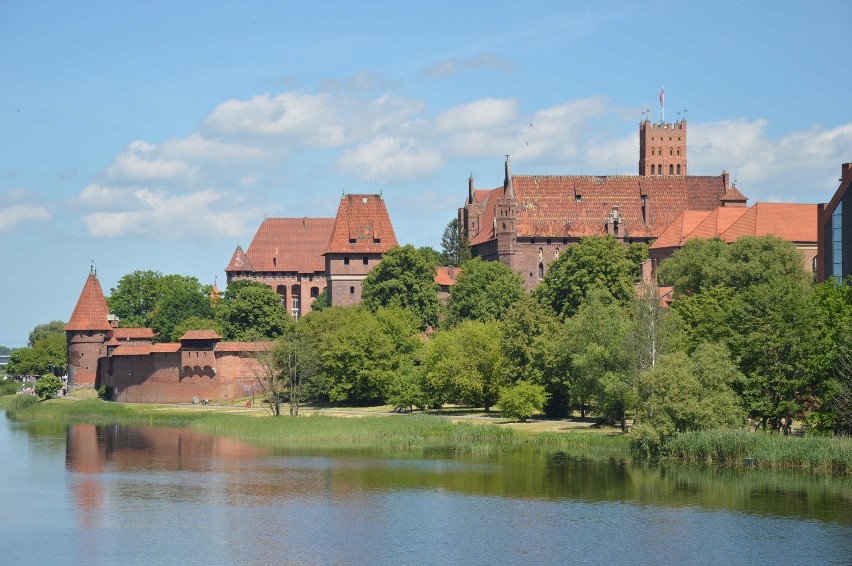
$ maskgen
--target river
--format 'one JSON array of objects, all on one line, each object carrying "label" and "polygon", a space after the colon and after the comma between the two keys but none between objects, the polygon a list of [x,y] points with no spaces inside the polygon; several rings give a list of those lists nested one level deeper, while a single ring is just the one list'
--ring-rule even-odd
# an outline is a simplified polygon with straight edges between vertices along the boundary
[{"label": "river", "polygon": [[17,423],[0,414],[0,564],[475,564],[852,564],[852,480],[750,470],[730,471],[670,465],[631,465],[619,461],[593,462],[556,453],[533,452],[484,456],[422,452],[384,455],[365,453],[277,453],[183,429]]}]

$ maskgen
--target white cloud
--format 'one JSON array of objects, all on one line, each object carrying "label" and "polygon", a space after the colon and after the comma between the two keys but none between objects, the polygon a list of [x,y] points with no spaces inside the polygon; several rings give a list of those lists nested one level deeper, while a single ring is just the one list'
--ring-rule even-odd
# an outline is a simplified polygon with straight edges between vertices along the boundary
[{"label": "white cloud", "polygon": [[244,144],[232,143],[219,140],[206,138],[195,132],[188,137],[172,139],[163,143],[159,150],[161,155],[183,161],[210,161],[220,163],[238,163],[266,159],[270,157],[270,152],[259,147]]},{"label": "white cloud", "polygon": [[204,242],[214,242],[223,239],[237,239],[247,232],[247,221],[256,217],[262,212],[256,209],[235,209],[224,195],[216,191],[208,190],[173,197],[164,192],[142,189],[134,192],[135,205],[131,210],[95,212],[82,217],[89,236],[96,238],[140,237],[169,240],[188,239]]},{"label": "white cloud", "polygon": [[400,138],[388,136],[378,137],[347,150],[336,162],[337,167],[343,172],[353,172],[365,180],[408,180],[424,178],[433,175],[443,164],[443,159],[438,151],[420,145],[418,141],[410,138]]},{"label": "white cloud", "polygon": [[41,206],[23,205],[14,205],[12,206],[0,208],[0,233],[7,233],[12,231],[18,227],[27,223],[41,221],[45,221],[50,219],[50,215],[45,207]]},{"label": "white cloud", "polygon": [[469,130],[494,128],[504,126],[516,117],[518,102],[514,99],[505,99],[485,98],[451,108],[439,114],[436,120],[436,129],[440,132],[455,132]]},{"label": "white cloud", "polygon": [[114,181],[127,182],[134,182],[171,181],[179,179],[188,180],[195,174],[197,167],[191,165],[180,159],[165,159],[160,157],[157,146],[138,139],[130,144],[106,170],[107,177]]}]

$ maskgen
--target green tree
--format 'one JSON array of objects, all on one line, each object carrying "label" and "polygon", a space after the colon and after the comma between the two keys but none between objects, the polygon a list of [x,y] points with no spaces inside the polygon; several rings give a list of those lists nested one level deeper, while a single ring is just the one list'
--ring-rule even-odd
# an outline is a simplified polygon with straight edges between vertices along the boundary
[{"label": "green tree", "polygon": [[517,421],[525,422],[532,416],[542,412],[548,396],[543,386],[522,381],[502,390],[497,403],[503,418]]},{"label": "green tree", "polygon": [[44,374],[37,380],[34,388],[36,395],[43,399],[51,398],[56,396],[58,392],[62,387],[62,383],[59,378],[52,374]]},{"label": "green tree", "polygon": [[518,381],[526,381],[543,384],[541,360],[547,343],[558,333],[560,324],[551,311],[532,299],[530,295],[524,294],[521,299],[511,306],[501,321],[501,348],[504,360],[502,367],[506,383],[514,383]]},{"label": "green tree", "polygon": [[213,319],[213,309],[209,297],[209,286],[202,286],[196,277],[169,275],[161,278],[158,286],[159,298],[151,311],[147,315],[150,326],[157,335],[154,341],[163,342],[169,340],[173,336],[175,327],[188,318],[195,317],[206,319]]},{"label": "green tree", "polygon": [[468,240],[466,232],[462,228],[458,219],[454,218],[448,223],[443,232],[441,245],[443,252],[444,264],[450,266],[459,266],[463,264],[471,258],[471,254]]},{"label": "green tree", "polygon": [[7,370],[10,375],[40,375],[49,373],[54,374],[63,374],[67,372],[67,344],[64,332],[54,332],[42,336],[32,347],[15,349],[11,352]]},{"label": "green tree", "polygon": [[117,286],[110,290],[110,296],[106,299],[111,312],[119,317],[121,326],[144,327],[150,324],[150,317],[156,305],[162,297],[161,286],[164,276],[158,271],[142,271],[138,270],[124,276],[118,281]]},{"label": "green tree", "polygon": [[311,312],[317,312],[321,311],[329,306],[328,297],[328,288],[324,288],[321,293],[317,296],[311,305]]},{"label": "green tree", "polygon": [[662,262],[658,271],[658,281],[665,284],[674,286],[675,296],[680,296],[696,294],[703,290],[723,284],[725,280],[727,244],[718,239],[693,238],[689,240],[669,258]]},{"label": "green tree", "polygon": [[579,244],[567,247],[562,255],[552,263],[546,275],[534,292],[534,296],[541,302],[551,308],[560,316],[569,317],[577,312],[590,290],[596,288],[606,290],[613,299],[624,306],[632,299],[636,280],[633,274],[635,269],[627,255],[627,247],[610,236],[605,237],[593,236],[581,239]]},{"label": "green tree", "polygon": [[643,374],[642,379],[648,393],[643,400],[639,420],[655,427],[663,440],[674,432],[735,427],[743,425],[745,413],[733,388],[744,379],[724,345],[704,343],[699,346],[690,357],[684,351],[662,355],[659,362]]},{"label": "green tree", "polygon": [[422,329],[437,324],[440,306],[437,294],[438,288],[434,281],[435,270],[418,250],[411,245],[400,247],[394,247],[385,254],[380,264],[371,270],[365,279],[362,290],[362,299],[365,306],[374,312],[383,307],[399,307],[410,310],[416,315]]},{"label": "green tree", "polygon": [[427,344],[423,353],[423,368],[425,372],[427,386],[436,404],[460,403],[472,406],[482,406],[487,413],[496,402],[504,382],[502,370],[502,354],[500,348],[500,328],[497,322],[466,321],[451,329],[437,332]]},{"label": "green tree", "polygon": [[40,340],[51,334],[59,334],[64,337],[65,336],[64,331],[65,322],[59,320],[55,320],[48,323],[37,325],[29,335],[28,346],[33,347]]},{"label": "green tree", "polygon": [[[315,345],[309,336],[303,331],[303,327],[298,325],[291,325],[276,342],[273,352],[278,378],[284,383],[284,387],[290,407],[290,416],[298,416],[301,404],[305,398],[305,394],[311,390],[312,383],[321,370],[321,364]],[[280,415],[280,408],[276,401],[276,410]]]},{"label": "green tree", "polygon": [[249,280],[238,280],[232,282],[215,308],[215,319],[218,323],[226,340],[243,341],[254,341],[273,340],[283,335],[293,322],[281,306],[280,299],[273,289],[267,285]]},{"label": "green tree", "polygon": [[0,346],[0,355],[7,355],[11,353],[11,349],[8,347],[4,346]]},{"label": "green tree", "polygon": [[427,262],[433,269],[439,266],[444,265],[445,261],[444,255],[433,248],[428,246],[423,246],[416,249],[420,253]]},{"label": "green tree", "polygon": [[489,321],[498,321],[504,318],[512,305],[518,303],[527,295],[520,276],[503,264],[495,261],[482,261],[479,257],[467,262],[449,293],[447,323],[450,328],[466,320]]}]

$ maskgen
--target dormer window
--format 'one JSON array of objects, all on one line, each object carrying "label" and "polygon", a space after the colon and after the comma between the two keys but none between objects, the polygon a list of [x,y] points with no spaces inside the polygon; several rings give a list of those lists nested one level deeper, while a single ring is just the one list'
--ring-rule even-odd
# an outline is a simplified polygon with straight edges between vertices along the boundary
[{"label": "dormer window", "polygon": [[377,237],[376,236],[373,240],[374,245],[375,244],[379,244],[381,243],[381,239]]},{"label": "dormer window", "polygon": [[349,240],[349,244],[356,244],[357,242],[358,241],[354,238],[350,238]]}]

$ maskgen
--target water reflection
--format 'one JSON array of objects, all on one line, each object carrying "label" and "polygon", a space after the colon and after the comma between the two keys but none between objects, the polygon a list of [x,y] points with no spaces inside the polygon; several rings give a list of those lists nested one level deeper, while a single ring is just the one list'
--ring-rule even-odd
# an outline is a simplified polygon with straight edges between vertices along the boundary
[{"label": "water reflection", "polygon": [[[75,493],[85,521],[95,520],[87,510],[98,507],[102,497],[97,480],[91,474],[122,473],[121,497],[203,503],[215,495],[228,505],[266,505],[270,499],[323,497],[336,501],[361,500],[375,493],[414,490],[430,490],[467,495],[549,500],[569,499],[593,502],[621,502],[670,507],[693,507],[822,520],[852,525],[852,481],[848,478],[810,477],[805,474],[744,470],[701,469],[695,466],[631,464],[618,459],[595,461],[530,448],[522,451],[488,456],[417,451],[391,454],[324,452],[273,453],[224,438],[210,437],[188,429],[134,428],[119,426],[69,425],[67,435],[67,469],[81,473],[75,477]],[[157,473],[181,471],[197,474],[212,472],[222,479],[214,484],[184,482],[173,484],[171,478],[161,479]]]}]

